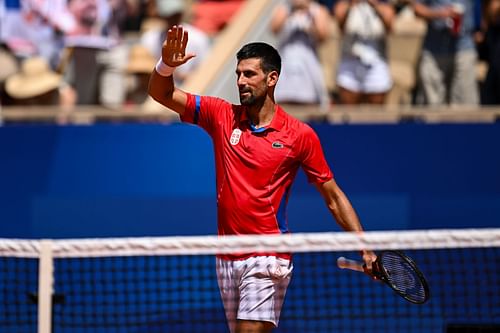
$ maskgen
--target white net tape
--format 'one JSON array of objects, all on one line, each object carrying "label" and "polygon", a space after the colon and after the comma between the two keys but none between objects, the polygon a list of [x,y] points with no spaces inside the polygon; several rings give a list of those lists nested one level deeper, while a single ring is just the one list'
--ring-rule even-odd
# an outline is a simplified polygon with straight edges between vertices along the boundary
[{"label": "white net tape", "polygon": [[[53,258],[88,257],[121,256],[162,255],[202,255],[241,252],[264,252],[268,251],[283,252],[293,252],[354,251],[367,248],[372,250],[391,249],[409,249],[459,248],[500,247],[500,228],[490,228],[488,229],[445,229],[401,231],[372,231],[361,234],[342,232],[312,233],[301,233],[282,235],[249,235],[218,237],[214,236],[164,237],[110,238],[49,240],[52,248]],[[41,240],[0,239],[0,256],[7,257],[20,257],[35,258],[39,256]]]}]

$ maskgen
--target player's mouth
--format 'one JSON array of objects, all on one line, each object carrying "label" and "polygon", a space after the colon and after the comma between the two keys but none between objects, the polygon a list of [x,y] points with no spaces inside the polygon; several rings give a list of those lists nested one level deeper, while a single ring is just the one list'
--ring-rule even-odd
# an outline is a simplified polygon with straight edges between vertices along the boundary
[{"label": "player's mouth", "polygon": [[241,96],[246,95],[251,95],[251,90],[249,89],[241,89],[239,92],[239,93]]}]

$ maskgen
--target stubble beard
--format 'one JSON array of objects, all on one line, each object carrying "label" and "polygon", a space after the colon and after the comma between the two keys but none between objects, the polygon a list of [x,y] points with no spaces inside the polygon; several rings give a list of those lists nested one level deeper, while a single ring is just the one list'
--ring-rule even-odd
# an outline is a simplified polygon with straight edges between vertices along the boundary
[{"label": "stubble beard", "polygon": [[251,95],[247,97],[241,97],[240,95],[240,101],[241,105],[247,106],[251,106],[255,105],[257,100],[255,96],[253,95]]},{"label": "stubble beard", "polygon": [[240,104],[244,106],[251,107],[252,107],[263,104],[265,99],[265,95],[261,96],[256,95],[251,91],[245,91],[250,93],[250,95],[246,97],[244,97],[240,95]]}]

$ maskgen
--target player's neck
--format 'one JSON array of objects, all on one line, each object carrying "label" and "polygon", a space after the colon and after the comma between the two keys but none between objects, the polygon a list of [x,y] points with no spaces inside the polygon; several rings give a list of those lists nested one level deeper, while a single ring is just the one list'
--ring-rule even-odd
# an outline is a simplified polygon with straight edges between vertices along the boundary
[{"label": "player's neck", "polygon": [[247,114],[253,126],[257,128],[265,127],[269,125],[274,117],[276,104],[272,100],[266,99],[263,105],[259,107],[256,106],[247,108]]}]

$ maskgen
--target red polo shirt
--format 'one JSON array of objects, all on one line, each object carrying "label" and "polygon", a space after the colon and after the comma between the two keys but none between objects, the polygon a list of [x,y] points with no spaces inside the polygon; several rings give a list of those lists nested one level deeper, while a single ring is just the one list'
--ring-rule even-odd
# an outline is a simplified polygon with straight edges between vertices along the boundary
[{"label": "red polo shirt", "polygon": [[[317,135],[308,125],[290,116],[277,104],[275,114],[269,126],[264,129],[253,130],[244,106],[231,104],[218,98],[188,94],[188,98],[185,112],[181,118],[183,122],[194,123],[205,129],[212,138],[215,152],[218,213],[218,235],[260,234],[273,234],[289,232],[287,221],[286,207],[292,183],[300,166],[302,167],[311,183],[321,183],[331,180],[333,175],[326,161]],[[237,256],[222,256],[233,259],[240,259],[253,254]]]}]

